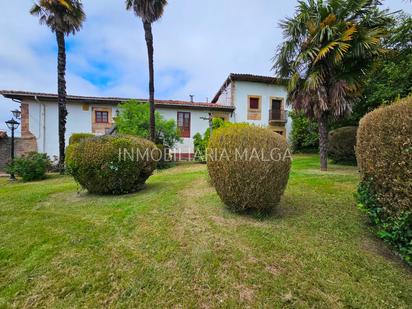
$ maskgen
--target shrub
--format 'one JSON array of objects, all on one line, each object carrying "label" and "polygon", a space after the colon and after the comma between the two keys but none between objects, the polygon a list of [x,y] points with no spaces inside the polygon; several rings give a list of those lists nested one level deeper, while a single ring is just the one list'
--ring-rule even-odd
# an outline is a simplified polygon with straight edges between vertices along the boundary
[{"label": "shrub", "polygon": [[350,126],[352,127],[344,127],[334,130],[329,133],[329,155],[332,160],[336,163],[347,163],[356,164],[356,158],[355,149],[356,143],[357,127]]},{"label": "shrub", "polygon": [[194,146],[195,155],[194,159],[199,162],[206,162],[206,146],[207,142],[205,138],[204,139],[200,133],[197,133],[193,136]]},{"label": "shrub", "polygon": [[[205,132],[203,136],[199,133],[196,133],[193,138],[194,142],[195,160],[199,162],[205,163],[206,161],[206,153],[208,146],[210,138],[210,128],[208,128]],[[230,125],[230,122],[227,122],[220,118],[213,118],[212,122],[212,126],[213,130],[216,130],[222,127],[226,127]]]},{"label": "shrub", "polygon": [[357,158],[362,180],[359,189],[358,197],[361,207],[366,210],[374,223],[378,225],[379,229],[378,235],[398,249],[407,261],[412,262],[412,157],[412,97],[387,107],[380,108],[368,114],[361,120],[358,132],[356,151]]},{"label": "shrub", "polygon": [[372,223],[378,226],[378,230],[377,235],[396,249],[406,262],[412,265],[412,212],[408,211],[402,213],[398,216],[387,216],[385,213],[385,208],[379,203],[377,195],[373,190],[373,181],[361,181],[358,187],[357,198],[358,196],[358,207],[368,215]]},{"label": "shrub", "polygon": [[23,181],[31,181],[44,179],[46,177],[46,173],[48,169],[51,165],[47,154],[45,154],[34,152],[32,152],[20,157],[14,159],[14,163],[10,164],[8,168],[8,173],[13,173],[20,177],[22,177]]},{"label": "shrub", "polygon": [[[139,102],[135,100],[129,100],[119,106],[120,112],[119,116],[115,118],[117,133],[133,135],[148,139],[150,136],[150,108],[148,103],[144,102]],[[172,119],[166,120],[164,118],[157,110],[155,113],[155,132],[156,144],[161,144],[169,149],[173,149],[176,144],[182,141],[177,126],[176,121]]]},{"label": "shrub", "polygon": [[[87,139],[69,146],[66,155],[66,165],[68,171],[80,185],[91,193],[100,194],[125,194],[135,192],[141,190],[144,186],[145,182],[152,174],[156,166],[156,162],[160,154],[158,148],[150,141],[141,138],[130,136],[104,136]],[[136,155],[139,153],[143,155],[146,151],[148,155],[143,158]]]},{"label": "shrub", "polygon": [[157,144],[156,146],[159,150],[159,153],[162,155],[157,163],[157,169],[161,170],[163,169],[167,169],[173,167],[175,164],[172,162],[170,152],[168,148],[161,144]]},{"label": "shrub", "polygon": [[311,120],[302,113],[294,111],[289,113],[292,119],[292,123],[291,140],[292,148],[294,152],[317,152],[319,145],[319,140],[318,125],[316,121]]},{"label": "shrub", "polygon": [[228,207],[234,211],[255,210],[259,212],[271,212],[279,202],[288,182],[291,163],[287,142],[282,136],[268,129],[244,124],[233,124],[215,131],[211,138],[209,145],[207,165],[209,174],[219,196]]},{"label": "shrub", "polygon": [[71,135],[69,139],[69,145],[76,143],[78,143],[83,140],[85,139],[94,137],[96,135],[89,133],[75,133]]}]

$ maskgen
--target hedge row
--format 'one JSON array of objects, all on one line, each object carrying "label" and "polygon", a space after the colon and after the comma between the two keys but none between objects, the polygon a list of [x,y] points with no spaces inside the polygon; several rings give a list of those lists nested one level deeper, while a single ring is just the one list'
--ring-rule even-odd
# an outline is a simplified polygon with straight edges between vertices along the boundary
[{"label": "hedge row", "polygon": [[360,207],[368,213],[374,223],[378,225],[380,236],[395,247],[408,262],[412,264],[412,96],[390,106],[380,108],[368,114],[360,121],[356,149],[357,159],[361,174],[361,183],[358,190]]}]

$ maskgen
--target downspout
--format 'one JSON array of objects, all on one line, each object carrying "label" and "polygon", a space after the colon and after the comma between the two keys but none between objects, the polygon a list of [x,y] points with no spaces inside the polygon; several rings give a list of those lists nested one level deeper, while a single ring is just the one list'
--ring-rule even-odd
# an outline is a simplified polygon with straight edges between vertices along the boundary
[{"label": "downspout", "polygon": [[[45,104],[40,101],[37,96],[34,96],[35,101],[40,105],[40,111],[41,115],[39,121],[40,122],[39,125],[42,129],[42,131],[40,137],[42,137],[43,144],[42,147],[42,152],[45,153],[46,151],[46,123],[45,125],[46,119],[46,108]],[[42,108],[43,110],[43,111],[41,110]]]}]

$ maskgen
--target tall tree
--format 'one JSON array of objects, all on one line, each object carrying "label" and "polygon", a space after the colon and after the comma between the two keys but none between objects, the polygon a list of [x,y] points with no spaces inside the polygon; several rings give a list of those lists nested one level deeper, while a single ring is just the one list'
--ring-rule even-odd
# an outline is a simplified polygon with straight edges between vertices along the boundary
[{"label": "tall tree", "polygon": [[133,10],[137,16],[141,18],[142,20],[145,33],[145,38],[147,46],[148,55],[149,73],[149,92],[150,114],[150,139],[155,142],[155,110],[154,95],[155,91],[154,84],[154,59],[153,61],[154,53],[153,40],[152,27],[152,23],[160,19],[163,15],[164,9],[167,4],[167,0],[126,0],[126,6],[127,10]]},{"label": "tall tree", "polygon": [[289,79],[289,99],[294,109],[302,111],[309,117],[318,121],[319,133],[320,163],[322,172],[327,170],[328,122],[331,118],[338,118],[351,112],[351,108],[354,98],[359,96],[365,72],[373,58],[382,52],[381,40],[385,33],[383,26],[387,23],[384,14],[378,9],[379,1],[375,0],[303,0],[298,2],[297,11],[294,17],[284,20],[280,24],[284,34],[284,43],[279,46],[275,58],[274,69],[281,77]]},{"label": "tall tree", "polygon": [[57,68],[58,74],[58,107],[59,153],[59,165],[60,173],[64,174],[65,148],[65,139],[67,112],[66,103],[66,81],[65,77],[66,69],[66,56],[65,35],[74,34],[80,30],[85,17],[81,0],[41,0],[34,4],[30,12],[33,16],[38,16],[41,24],[45,24],[55,33],[57,42],[58,50]]}]

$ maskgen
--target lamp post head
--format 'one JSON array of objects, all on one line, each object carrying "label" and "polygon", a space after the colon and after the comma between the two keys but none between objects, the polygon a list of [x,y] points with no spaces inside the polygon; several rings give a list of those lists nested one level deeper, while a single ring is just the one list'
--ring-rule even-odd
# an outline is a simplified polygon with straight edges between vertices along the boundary
[{"label": "lamp post head", "polygon": [[6,123],[7,127],[11,130],[15,130],[19,127],[20,123],[13,119],[10,119],[12,120],[6,121]]},{"label": "lamp post head", "polygon": [[11,111],[13,115],[14,118],[19,119],[20,119],[21,115],[21,111],[17,109],[12,111]]}]

